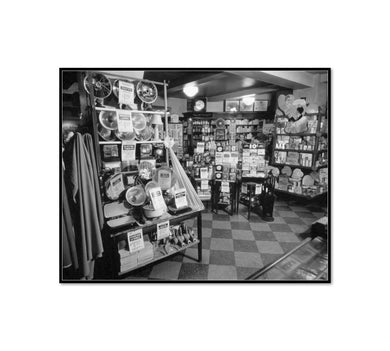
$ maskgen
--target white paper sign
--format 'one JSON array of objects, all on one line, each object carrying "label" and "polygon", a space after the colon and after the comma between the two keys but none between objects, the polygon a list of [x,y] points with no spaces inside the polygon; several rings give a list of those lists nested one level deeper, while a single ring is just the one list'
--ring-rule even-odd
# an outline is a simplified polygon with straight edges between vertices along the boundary
[{"label": "white paper sign", "polygon": [[118,174],[118,175],[110,179],[110,181],[111,193],[113,197],[117,197],[125,190],[123,182],[122,174]]},{"label": "white paper sign", "polygon": [[160,187],[155,187],[157,188],[151,188],[149,192],[153,206],[155,210],[164,209],[166,209],[166,205],[162,195],[162,191]]},{"label": "white paper sign", "polygon": [[161,223],[159,223],[157,225],[157,240],[160,240],[165,238],[169,236],[170,234],[170,229],[169,220]]},{"label": "white paper sign", "polygon": [[117,111],[118,125],[118,131],[121,132],[128,133],[132,133],[133,131],[133,127],[131,114],[130,112],[122,111]]},{"label": "white paper sign", "polygon": [[134,84],[128,82],[120,81],[119,82],[119,89],[118,98],[119,104],[131,105],[134,104]]},{"label": "white paper sign", "polygon": [[198,142],[197,145],[197,152],[198,154],[202,154],[204,153],[205,143],[203,142]]},{"label": "white paper sign", "polygon": [[208,179],[208,168],[200,168],[200,178],[203,179]]},{"label": "white paper sign", "polygon": [[139,230],[132,231],[127,233],[127,236],[130,254],[141,250],[144,248],[144,244],[143,233],[142,229],[137,229]]},{"label": "white paper sign", "polygon": [[202,180],[201,183],[201,190],[208,190],[209,183],[208,180]]},{"label": "white paper sign", "polygon": [[172,114],[171,117],[171,123],[179,123],[179,115],[177,114]]},{"label": "white paper sign", "polygon": [[221,188],[221,192],[228,192],[226,193],[230,192],[229,182],[223,181],[222,180]]},{"label": "white paper sign", "polygon": [[186,189],[184,188],[180,188],[182,189],[175,190],[175,204],[177,209],[181,208],[186,207],[188,206],[186,194]]},{"label": "white paper sign", "polygon": [[136,142],[134,141],[122,141],[122,145],[121,156],[122,161],[126,161],[135,160]]},{"label": "white paper sign", "polygon": [[255,191],[255,195],[261,194],[262,190],[262,188],[261,184],[256,184]]}]

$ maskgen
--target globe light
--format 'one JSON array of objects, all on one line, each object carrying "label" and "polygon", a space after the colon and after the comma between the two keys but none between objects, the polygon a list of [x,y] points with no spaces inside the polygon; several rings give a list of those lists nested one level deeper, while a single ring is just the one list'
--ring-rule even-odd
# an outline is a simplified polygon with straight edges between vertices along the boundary
[{"label": "globe light", "polygon": [[186,86],[188,87],[184,87],[183,91],[187,97],[193,97],[198,93],[199,89],[197,86]]}]

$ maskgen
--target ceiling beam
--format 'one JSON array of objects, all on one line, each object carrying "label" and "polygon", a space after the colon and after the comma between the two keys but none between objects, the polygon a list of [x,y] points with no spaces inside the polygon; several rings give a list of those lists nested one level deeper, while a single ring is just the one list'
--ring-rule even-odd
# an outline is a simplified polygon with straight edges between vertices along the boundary
[{"label": "ceiling beam", "polygon": [[168,87],[168,93],[173,93],[177,92],[182,91],[185,86],[192,85],[200,86],[206,84],[211,81],[213,80],[222,78],[226,76],[226,73],[220,72],[218,73],[205,73],[193,74],[183,78],[180,78],[171,82],[170,83]]},{"label": "ceiling beam", "polygon": [[295,89],[299,89],[306,88],[314,86],[314,82],[313,75],[307,72],[303,71],[227,71],[227,72],[243,77],[251,78],[260,81],[279,86],[284,88]]},{"label": "ceiling beam", "polygon": [[230,93],[223,94],[219,95],[211,96],[208,97],[208,101],[219,101],[233,99],[237,99],[246,95],[252,94],[259,95],[273,92],[277,90],[275,87],[265,87],[261,88],[254,88],[237,91]]}]

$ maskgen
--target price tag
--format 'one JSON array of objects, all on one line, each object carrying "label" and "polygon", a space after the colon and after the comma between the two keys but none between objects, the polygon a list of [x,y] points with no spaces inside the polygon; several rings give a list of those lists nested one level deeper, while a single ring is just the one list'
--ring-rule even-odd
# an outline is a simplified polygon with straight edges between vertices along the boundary
[{"label": "price tag", "polygon": [[203,179],[208,179],[208,168],[200,168],[200,178]]},{"label": "price tag", "polygon": [[230,182],[222,181],[221,188],[221,192],[225,192],[228,193],[230,192],[230,188],[229,183]]},{"label": "price tag", "polygon": [[208,190],[209,183],[208,180],[202,180],[201,183],[201,190]]},{"label": "price tag", "polygon": [[119,104],[131,105],[134,104],[134,84],[128,82],[120,81],[119,82],[119,89],[118,98]]},{"label": "price tag", "polygon": [[256,184],[255,191],[255,195],[257,195],[261,194],[262,190],[262,185],[260,184]]},{"label": "price tag", "polygon": [[162,191],[160,187],[155,187],[157,188],[151,188],[149,192],[153,206],[155,210],[164,209],[166,209],[166,205],[162,195]]},{"label": "price tag", "polygon": [[122,148],[121,157],[122,161],[126,161],[135,160],[135,155],[136,145],[135,141],[122,141]]},{"label": "price tag", "polygon": [[133,131],[133,126],[132,121],[131,112],[121,111],[117,111],[118,123],[118,131],[121,132],[128,133],[132,133]]},{"label": "price tag", "polygon": [[204,153],[205,143],[203,142],[198,142],[197,145],[197,152],[198,154],[202,154]]},{"label": "price tag", "polygon": [[139,230],[132,231],[127,233],[127,236],[130,254],[141,250],[144,248],[144,244],[143,233],[142,229],[137,229]]},{"label": "price tag", "polygon": [[171,123],[179,123],[179,115],[177,114],[172,114],[171,117]]},{"label": "price tag", "polygon": [[170,234],[170,229],[169,220],[161,223],[159,223],[157,225],[157,240],[160,240],[165,238],[169,236]]},{"label": "price tag", "polygon": [[118,175],[110,179],[110,181],[111,193],[113,197],[117,197],[125,190],[123,182],[122,174],[118,174]]},{"label": "price tag", "polygon": [[179,189],[175,190],[175,204],[177,209],[181,208],[189,206],[188,205],[186,195],[186,189],[184,188]]}]

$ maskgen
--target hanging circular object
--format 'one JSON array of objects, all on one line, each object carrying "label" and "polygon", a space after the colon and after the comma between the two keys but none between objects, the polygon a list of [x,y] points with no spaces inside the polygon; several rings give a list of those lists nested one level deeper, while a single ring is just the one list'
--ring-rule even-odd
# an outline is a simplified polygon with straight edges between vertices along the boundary
[{"label": "hanging circular object", "polygon": [[294,169],[294,170],[291,177],[295,179],[301,179],[304,175],[304,173],[298,168]]},{"label": "hanging circular object", "polygon": [[136,130],[136,140],[141,141],[149,141],[151,138],[153,133],[150,127],[147,127],[142,130]]},{"label": "hanging circular object", "polygon": [[156,86],[154,83],[146,81],[139,81],[136,87],[136,91],[137,95],[141,101],[147,104],[151,104],[155,102],[157,99],[158,95],[158,91]]},{"label": "hanging circular object", "polygon": [[99,121],[102,126],[107,129],[112,130],[116,130],[118,127],[117,116],[116,111],[101,111],[99,115]]},{"label": "hanging circular object", "polygon": [[112,130],[108,129],[104,127],[100,124],[98,126],[98,133],[103,140],[107,141],[111,141],[115,139],[113,135],[112,134]]},{"label": "hanging circular object", "polygon": [[106,98],[111,94],[112,90],[112,85],[110,81],[105,75],[98,73],[89,73],[85,76],[84,81],[84,88],[88,94],[92,94],[91,93],[92,90],[95,97],[96,98],[98,98],[102,99]]},{"label": "hanging circular object", "polygon": [[310,175],[305,175],[302,180],[302,185],[305,186],[313,186],[314,184],[314,180],[312,176]]},{"label": "hanging circular object", "polygon": [[292,171],[291,167],[288,166],[284,166],[281,171],[282,174],[287,176],[290,177],[292,173]]},{"label": "hanging circular object", "polygon": [[130,141],[134,140],[136,136],[135,132],[120,132],[117,130],[115,130],[115,135],[119,140],[124,141]]},{"label": "hanging circular object", "polygon": [[132,119],[133,127],[136,131],[140,131],[146,128],[146,118],[144,114],[140,113],[132,113]]},{"label": "hanging circular object", "polygon": [[135,206],[141,206],[145,203],[146,199],[146,194],[142,186],[141,185],[137,185],[130,188],[126,191],[126,200],[130,205]]},{"label": "hanging circular object", "polygon": [[225,126],[225,122],[223,118],[220,118],[216,120],[216,127],[219,128],[224,128]]}]

